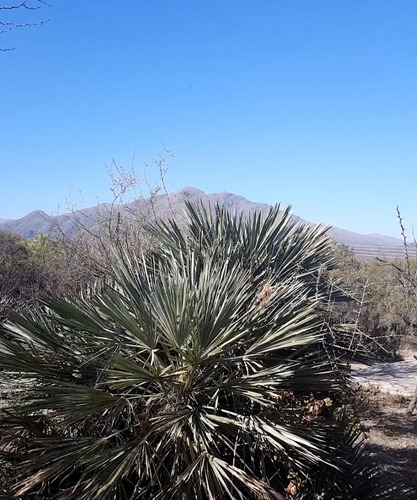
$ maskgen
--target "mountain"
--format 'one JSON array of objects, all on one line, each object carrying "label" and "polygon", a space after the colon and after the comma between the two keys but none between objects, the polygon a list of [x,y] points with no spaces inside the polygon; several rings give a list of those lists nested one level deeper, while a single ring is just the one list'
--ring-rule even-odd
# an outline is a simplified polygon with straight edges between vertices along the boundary
[{"label": "mountain", "polygon": [[54,227],[53,218],[49,216],[45,213],[39,210],[36,210],[19,219],[14,220],[10,219],[0,219],[0,230],[8,231],[19,234],[26,239],[32,238],[39,234],[52,234],[53,228]]},{"label": "mountain", "polygon": [[[180,215],[183,211],[184,205],[187,200],[193,202],[200,201],[205,205],[219,203],[238,213],[248,214],[257,211],[264,213],[268,210],[269,205],[250,201],[241,196],[224,191],[219,193],[207,194],[197,188],[185,187],[174,193],[155,196],[150,204],[149,199],[141,199],[134,201],[125,207],[113,207],[122,213],[126,210],[137,210],[146,218],[168,218],[176,214]],[[105,219],[112,208],[111,204],[101,204],[96,206],[74,212],[51,216],[39,210],[34,211],[19,219],[0,219],[0,230],[5,230],[17,233],[27,239],[32,238],[39,234],[53,235],[57,227],[67,236],[73,236],[80,224],[92,231],[96,230],[99,226],[99,221]],[[338,242],[351,246],[360,257],[370,257],[377,256],[394,257],[403,255],[403,243],[401,239],[375,234],[360,234],[335,227],[331,227],[328,234]]]}]

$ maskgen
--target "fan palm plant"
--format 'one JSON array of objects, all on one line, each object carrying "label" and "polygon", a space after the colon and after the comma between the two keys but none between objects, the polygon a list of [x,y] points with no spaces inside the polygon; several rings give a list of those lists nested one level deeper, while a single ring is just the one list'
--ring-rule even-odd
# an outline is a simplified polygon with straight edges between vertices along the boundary
[{"label": "fan palm plant", "polygon": [[329,238],[325,236],[328,227],[321,225],[314,227],[292,216],[288,205],[282,212],[279,205],[270,208],[266,215],[256,211],[249,216],[233,213],[224,206],[207,207],[202,204],[195,205],[186,202],[186,221],[184,229],[174,220],[158,223],[149,229],[160,244],[158,251],[159,256],[167,252],[176,256],[191,249],[203,258],[208,255],[212,255],[221,260],[227,260],[233,265],[238,263],[240,267],[250,271],[250,280],[256,284],[265,279],[265,273],[272,273],[275,280],[282,280],[296,274],[297,278],[313,278],[312,283],[316,284],[317,274],[320,268],[327,266],[333,258],[333,254]]},{"label": "fan palm plant", "polygon": [[188,230],[182,233],[174,223],[153,229],[160,242],[159,251],[152,256],[117,255],[112,275],[83,296],[71,296],[45,302],[41,309],[14,316],[6,326],[9,338],[0,341],[0,360],[4,385],[20,382],[20,390],[5,391],[5,405],[1,410],[1,454],[8,490],[17,498],[106,499],[265,499],[310,498],[317,482],[323,495],[331,482],[338,492],[330,498],[351,498],[353,481],[345,476],[354,465],[348,457],[357,436],[350,428],[346,433],[335,417],[337,399],[345,387],[317,348],[325,332],[315,307],[322,296],[314,285],[320,265],[326,265],[327,241],[321,228],[313,231],[292,221],[288,212],[271,211],[264,220],[256,215],[246,220],[233,218],[223,209],[201,215],[191,206]]}]

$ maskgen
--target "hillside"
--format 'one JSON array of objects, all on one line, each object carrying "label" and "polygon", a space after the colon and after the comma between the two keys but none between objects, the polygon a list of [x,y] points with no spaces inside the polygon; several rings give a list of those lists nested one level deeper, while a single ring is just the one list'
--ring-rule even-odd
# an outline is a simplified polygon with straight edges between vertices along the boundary
[{"label": "hillside", "polygon": [[[140,199],[131,203],[126,207],[116,207],[117,211],[132,210],[139,210],[144,217],[150,219],[155,217],[166,218],[174,216],[181,217],[185,201],[201,201],[206,205],[219,203],[239,213],[247,214],[254,211],[267,212],[269,205],[262,203],[249,201],[244,197],[224,191],[219,193],[207,194],[197,188],[185,187],[174,193],[158,195],[153,200],[151,205],[148,199]],[[106,218],[111,206],[107,204],[102,204],[95,207],[91,207],[72,213],[66,213],[55,216],[51,216],[39,210],[34,211],[19,219],[0,219],[0,230],[5,230],[17,233],[27,239],[32,238],[39,234],[54,235],[54,229],[58,226],[65,235],[69,237],[75,233],[80,223],[93,232],[98,226],[98,220]],[[376,234],[360,234],[335,227],[331,227],[329,233],[337,242],[351,246],[360,257],[367,258],[377,256],[392,257],[402,257],[403,243],[400,239]]]}]

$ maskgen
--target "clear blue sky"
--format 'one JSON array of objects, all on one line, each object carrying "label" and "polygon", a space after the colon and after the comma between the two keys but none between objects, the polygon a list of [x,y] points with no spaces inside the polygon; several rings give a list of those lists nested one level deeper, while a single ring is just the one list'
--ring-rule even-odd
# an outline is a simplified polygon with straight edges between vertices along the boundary
[{"label": "clear blue sky", "polygon": [[394,207],[400,205],[408,229],[417,222],[417,0],[408,0],[49,0],[50,5],[35,12],[0,12],[0,21],[33,22],[49,19],[43,26],[16,30],[0,35],[0,48],[16,47],[14,51],[0,52],[0,218],[18,218],[37,208],[49,213],[65,210],[65,201],[71,189],[73,201],[79,200],[78,189],[83,195],[80,208],[111,200],[110,183],[105,167],[113,160],[128,167],[135,153],[138,174],[149,157],[161,154],[163,147],[177,151],[166,180],[169,191],[192,185],[206,192],[230,191],[257,202],[292,204],[295,214],[315,222],[324,221],[355,232],[399,235]]}]

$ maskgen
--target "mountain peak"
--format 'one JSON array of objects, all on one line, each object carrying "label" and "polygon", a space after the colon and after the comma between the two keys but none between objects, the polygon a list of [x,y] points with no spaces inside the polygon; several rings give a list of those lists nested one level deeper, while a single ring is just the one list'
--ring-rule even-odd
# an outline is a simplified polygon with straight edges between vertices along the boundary
[{"label": "mountain peak", "polygon": [[[152,200],[152,215],[164,219],[171,218],[176,213],[178,217],[183,211],[185,201],[195,201],[199,200],[204,204],[213,206],[217,204],[225,206],[235,213],[249,214],[255,211],[265,213],[269,210],[269,205],[250,201],[242,196],[225,191],[217,193],[207,194],[196,187],[184,187],[173,193],[159,195]],[[0,230],[5,230],[17,233],[26,238],[32,238],[38,234],[54,234],[54,220],[68,237],[75,233],[81,220],[84,225],[91,230],[97,228],[100,212],[95,206],[77,211],[77,217],[70,213],[51,217],[41,210],[36,210],[17,220],[0,220]],[[401,250],[403,243],[400,239],[375,234],[367,235],[359,234],[332,226],[328,234],[339,243],[343,243],[352,247],[358,255],[373,256],[375,252],[388,251],[388,247]],[[139,199],[132,203],[145,214],[150,213],[147,199]],[[126,206],[120,206],[120,211],[126,210]]]},{"label": "mountain peak", "polygon": [[186,199],[197,197],[203,197],[208,196],[204,192],[194,187],[184,187],[172,194],[177,198],[181,198]]},{"label": "mountain peak", "polygon": [[30,217],[37,217],[41,216],[42,217],[49,218],[49,217],[44,211],[40,210],[35,210],[33,211],[21,218],[22,219]]}]

